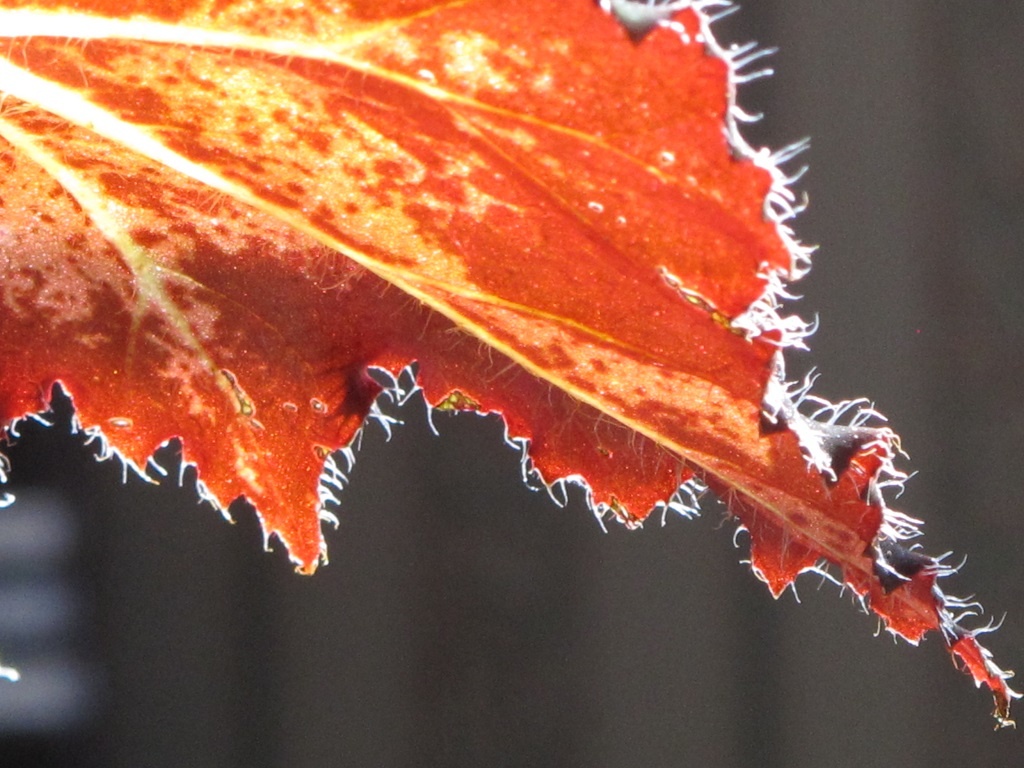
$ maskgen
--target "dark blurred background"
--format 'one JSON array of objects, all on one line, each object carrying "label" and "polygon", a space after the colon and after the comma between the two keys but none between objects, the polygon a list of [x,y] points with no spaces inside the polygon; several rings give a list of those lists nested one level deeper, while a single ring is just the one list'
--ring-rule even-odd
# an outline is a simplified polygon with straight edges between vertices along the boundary
[{"label": "dark blurred background", "polygon": [[[777,603],[743,565],[745,539],[734,549],[733,526],[712,503],[701,521],[651,520],[643,531],[601,530],[576,496],[565,510],[521,485],[518,459],[494,418],[434,416],[442,436],[431,437],[418,400],[399,412],[406,423],[387,445],[380,429],[371,425],[329,543],[331,563],[311,579],[293,575],[283,553],[264,554],[255,517],[239,507],[234,527],[183,490],[123,478],[117,462],[96,464],[81,437],[28,425],[11,455],[17,504],[0,512],[0,651],[25,677],[18,685],[0,682],[0,766],[506,766],[918,766],[1019,764],[1024,745],[1017,731],[991,732],[990,698],[953,669],[940,638],[931,636],[918,649],[893,640],[833,587],[807,575]],[[777,147],[811,135],[810,171],[800,185],[813,202],[797,226],[803,241],[821,244],[813,273],[799,285],[801,314],[822,316],[811,354],[790,358],[791,373],[819,366],[819,393],[835,398],[869,395],[901,434],[917,474],[895,507],[927,519],[926,549],[971,557],[946,590],[979,597],[1004,626],[987,640],[1002,665],[1024,665],[1024,472],[1024,140],[1024,3],[820,2],[809,0],[752,0],[717,27],[720,39],[777,46],[774,77],[744,86],[740,103],[767,118],[746,131],[753,144]]]}]

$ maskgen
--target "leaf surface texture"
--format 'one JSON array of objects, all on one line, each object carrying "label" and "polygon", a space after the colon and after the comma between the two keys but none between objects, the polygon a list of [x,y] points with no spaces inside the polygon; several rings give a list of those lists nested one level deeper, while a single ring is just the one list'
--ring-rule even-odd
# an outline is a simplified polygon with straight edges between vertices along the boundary
[{"label": "leaf surface texture", "polygon": [[[943,567],[897,543],[914,525],[886,507],[880,488],[895,472],[896,436],[835,408],[813,421],[798,410],[801,394],[780,377],[779,347],[798,341],[800,326],[777,316],[777,300],[806,257],[782,222],[789,198],[776,168],[737,137],[732,99],[738,62],[715,44],[701,3],[628,29],[588,0],[327,2],[128,2],[0,2],[0,425],[42,410],[54,381],[71,391],[81,425],[101,430],[110,447],[139,467],[167,439],[179,437],[207,492],[223,505],[242,495],[256,506],[268,536],[279,537],[302,568],[311,571],[323,555],[324,475],[342,477],[331,453],[351,444],[382,391],[374,367],[397,377],[415,360],[417,384],[434,407],[502,413],[510,436],[528,441],[530,464],[549,485],[567,477],[584,481],[594,508],[636,525],[694,479],[709,484],[751,534],[752,566],[777,596],[801,572],[829,562],[893,631],[913,641],[938,628],[977,680],[994,688],[999,717],[1008,717],[1005,680],[934,583]],[[628,0],[605,3],[621,16]]]}]

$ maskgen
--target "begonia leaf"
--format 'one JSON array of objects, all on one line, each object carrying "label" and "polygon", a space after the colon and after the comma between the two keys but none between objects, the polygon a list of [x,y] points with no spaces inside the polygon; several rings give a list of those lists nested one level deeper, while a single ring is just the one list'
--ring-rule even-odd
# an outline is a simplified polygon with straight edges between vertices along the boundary
[{"label": "begonia leaf", "polygon": [[[1006,677],[954,616],[958,604],[935,586],[944,566],[899,542],[917,533],[915,521],[888,508],[881,488],[904,477],[892,465],[899,444],[890,429],[869,425],[870,408],[825,405],[783,378],[780,348],[800,344],[807,326],[778,314],[785,283],[805,270],[808,255],[785,226],[794,203],[775,156],[752,152],[739,136],[733,94],[748,48],[723,49],[713,40],[708,14],[719,2],[634,3],[629,0],[272,1],[0,0],[0,423],[13,438],[20,418],[45,410],[51,387],[59,381],[72,395],[80,425],[102,433],[107,448],[137,467],[170,438],[179,438],[208,496],[223,505],[242,495],[257,508],[267,535],[281,539],[300,568],[310,572],[324,556],[325,505],[344,476],[336,451],[348,451],[382,389],[379,371],[397,379],[415,361],[415,384],[435,408],[502,413],[510,436],[526,443],[531,468],[549,486],[568,479],[584,484],[594,509],[637,526],[658,506],[685,509],[697,482],[711,486],[751,535],[751,565],[777,597],[800,572],[830,564],[892,631],[913,642],[938,629],[976,680],[992,688],[1002,722],[1009,717]],[[814,419],[799,406],[819,402]]]}]

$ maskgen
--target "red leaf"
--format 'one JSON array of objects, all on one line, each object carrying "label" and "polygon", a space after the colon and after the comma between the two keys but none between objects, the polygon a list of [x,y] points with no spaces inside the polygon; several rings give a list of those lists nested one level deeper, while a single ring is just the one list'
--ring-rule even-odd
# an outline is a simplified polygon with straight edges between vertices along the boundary
[{"label": "red leaf", "polygon": [[[329,454],[350,444],[381,390],[370,367],[398,374],[415,359],[427,401],[440,407],[500,412],[546,482],[580,478],[597,510],[636,525],[658,504],[683,508],[696,480],[706,481],[752,534],[752,566],[777,596],[801,572],[830,562],[893,632],[913,641],[938,628],[977,681],[992,687],[1000,719],[1009,717],[1005,676],[950,614],[956,606],[934,584],[942,565],[898,543],[917,532],[913,521],[887,508],[880,488],[903,477],[892,465],[897,439],[888,429],[865,426],[870,410],[825,405],[784,382],[777,347],[798,344],[807,327],[776,314],[784,280],[798,277],[808,258],[783,224],[793,210],[776,158],[754,154],[737,134],[731,97],[746,48],[726,54],[712,39],[704,10],[605,0],[626,27],[586,0],[493,0],[266,4],[216,3],[1,3],[0,217],[0,425],[46,408],[46,392],[58,380],[73,394],[79,420],[137,466],[168,438],[179,436],[208,493],[222,504],[243,495],[257,506],[267,535],[279,536],[305,571],[323,555],[323,504],[344,475]],[[801,401],[820,404],[817,421],[799,413]]]}]

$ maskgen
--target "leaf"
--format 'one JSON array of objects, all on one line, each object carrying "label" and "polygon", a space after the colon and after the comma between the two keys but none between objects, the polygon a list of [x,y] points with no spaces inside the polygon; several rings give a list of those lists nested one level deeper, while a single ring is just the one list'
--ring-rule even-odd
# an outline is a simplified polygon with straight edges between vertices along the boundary
[{"label": "leaf", "polygon": [[941,593],[935,579],[951,570],[899,542],[918,534],[915,520],[887,508],[881,489],[906,477],[892,466],[899,444],[891,429],[867,425],[874,412],[856,402],[831,406],[785,380],[779,348],[801,344],[807,325],[777,313],[785,282],[804,272],[808,256],[784,224],[795,208],[777,157],[751,151],[738,134],[732,96],[742,67],[760,55],[751,48],[722,49],[710,35],[709,2],[638,5],[627,0],[522,0],[263,3],[0,2],[0,207],[0,421],[13,438],[20,418],[46,409],[48,391],[59,381],[73,394],[79,422],[136,468],[171,437],[179,437],[207,495],[222,505],[242,495],[257,507],[267,536],[281,539],[304,571],[326,556],[320,526],[348,471],[339,466],[382,390],[372,368],[394,380],[415,360],[416,384],[435,407],[502,413],[510,436],[529,446],[529,465],[549,486],[580,481],[596,511],[638,526],[655,507],[690,510],[689,495],[706,482],[751,534],[751,566],[777,596],[802,572],[830,563],[891,631],[913,642],[937,628],[977,682],[993,689],[999,722],[1009,722],[1006,676],[953,614],[970,607]]}]

